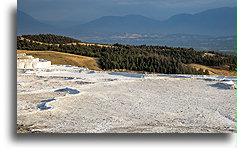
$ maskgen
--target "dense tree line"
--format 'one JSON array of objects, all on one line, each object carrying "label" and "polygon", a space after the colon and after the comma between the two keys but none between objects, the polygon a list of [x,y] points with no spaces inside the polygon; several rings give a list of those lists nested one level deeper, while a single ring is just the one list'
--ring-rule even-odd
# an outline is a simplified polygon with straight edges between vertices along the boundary
[{"label": "dense tree line", "polygon": [[40,34],[38,35],[22,35],[22,37],[35,41],[44,42],[44,43],[57,44],[71,43],[78,42],[82,42],[79,40],[77,40],[69,37],[56,35],[52,34]]},{"label": "dense tree line", "polygon": [[[235,56],[231,55],[226,55],[218,53],[213,52],[211,56],[207,55],[203,52],[198,52],[191,48],[176,48],[164,46],[149,46],[145,45],[135,46],[128,45],[114,44],[114,48],[93,46],[71,45],[63,45],[57,46],[51,45],[43,45],[26,41],[27,40],[17,40],[17,49],[26,50],[49,50],[69,53],[93,57],[99,57],[100,65],[102,69],[125,69],[139,71],[156,72],[160,73],[173,74],[208,74],[209,71],[197,70],[186,65],[187,64],[195,63],[200,64],[211,66],[229,65],[230,69],[235,70]],[[46,39],[50,41],[50,38]]]}]

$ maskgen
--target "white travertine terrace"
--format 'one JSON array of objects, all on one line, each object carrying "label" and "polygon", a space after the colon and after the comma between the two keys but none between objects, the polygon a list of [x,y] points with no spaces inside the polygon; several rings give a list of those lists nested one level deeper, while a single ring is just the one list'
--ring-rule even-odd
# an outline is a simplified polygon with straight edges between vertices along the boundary
[{"label": "white travertine terrace", "polygon": [[33,56],[27,55],[24,53],[17,53],[17,69],[30,69],[43,68],[47,68],[51,66],[51,61],[43,60],[45,59],[34,58]]},{"label": "white travertine terrace", "polygon": [[[38,132],[47,133],[234,133],[236,128],[236,110],[235,101],[236,77],[205,75],[165,74],[145,74],[105,71],[93,71],[87,68],[68,65],[52,65],[48,67],[22,70],[17,70],[17,125],[23,125],[29,128],[30,133]],[[33,65],[26,65],[25,63],[33,63],[40,60],[24,54],[18,54],[19,65],[24,68],[28,66],[33,67]],[[18,133],[25,133],[19,130]]]}]

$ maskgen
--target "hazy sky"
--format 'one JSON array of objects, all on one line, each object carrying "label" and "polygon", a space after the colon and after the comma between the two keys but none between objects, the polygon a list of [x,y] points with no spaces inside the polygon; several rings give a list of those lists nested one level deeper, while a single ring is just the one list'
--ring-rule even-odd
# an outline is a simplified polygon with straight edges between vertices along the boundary
[{"label": "hazy sky", "polygon": [[214,8],[229,6],[230,7],[235,7],[235,0],[18,0],[18,9],[23,11],[40,20],[53,21],[62,21],[66,20],[69,21],[86,22],[98,18],[102,16],[117,15],[139,14],[145,16],[159,20],[165,19],[173,15],[181,13],[195,13],[200,12],[207,9]]}]

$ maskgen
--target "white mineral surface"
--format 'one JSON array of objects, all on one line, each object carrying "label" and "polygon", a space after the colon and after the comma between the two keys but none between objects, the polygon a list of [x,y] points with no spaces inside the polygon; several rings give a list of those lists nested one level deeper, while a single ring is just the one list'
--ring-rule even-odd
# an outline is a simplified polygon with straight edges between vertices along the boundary
[{"label": "white mineral surface", "polygon": [[33,131],[60,133],[234,133],[236,121],[235,118],[235,77],[213,76],[170,75],[150,75],[113,72],[106,72],[90,71],[89,69],[72,66],[56,65],[52,65],[51,67],[43,69],[37,69],[28,71],[22,70],[18,70],[17,77],[17,124],[22,125],[31,126]]}]

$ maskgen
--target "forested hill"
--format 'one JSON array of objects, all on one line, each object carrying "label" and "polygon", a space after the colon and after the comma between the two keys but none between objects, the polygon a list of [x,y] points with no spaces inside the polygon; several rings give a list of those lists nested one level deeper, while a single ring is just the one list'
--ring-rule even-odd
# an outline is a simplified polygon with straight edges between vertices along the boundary
[{"label": "forested hill", "polygon": [[73,43],[81,42],[80,40],[74,39],[69,37],[56,35],[52,34],[40,34],[36,35],[22,35],[23,38],[29,39],[33,41],[43,42],[45,43],[54,44],[58,44]]},{"label": "forested hill", "polygon": [[[73,45],[62,44],[65,42],[53,40],[56,38],[51,40],[51,35],[32,35],[30,40],[38,39],[37,41],[41,42],[54,43],[60,43],[58,46],[54,45],[45,44],[41,44],[36,42],[30,42],[26,40],[21,40],[19,36],[17,39],[17,49],[23,50],[56,51],[75,54],[80,55],[99,58],[99,63],[101,68],[105,70],[114,69],[124,69],[138,71],[142,71],[162,73],[171,74],[208,74],[209,72],[202,69],[197,70],[187,65],[189,64],[200,64],[210,66],[219,66],[223,65],[227,66],[231,70],[235,70],[235,56],[231,55],[226,55],[218,53],[212,52],[207,53],[203,52],[198,52],[191,48],[176,48],[164,46],[150,46],[144,45],[136,46],[116,44],[112,46],[95,46],[95,44],[86,44],[91,46],[87,46],[80,44],[71,44]],[[40,36],[44,36],[45,38],[41,40]],[[25,37],[29,39],[26,35]]]}]

